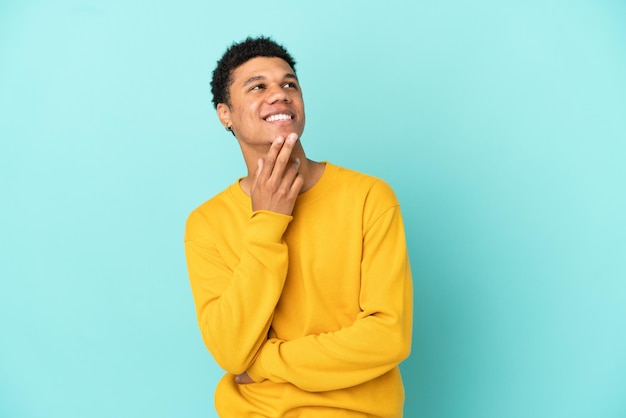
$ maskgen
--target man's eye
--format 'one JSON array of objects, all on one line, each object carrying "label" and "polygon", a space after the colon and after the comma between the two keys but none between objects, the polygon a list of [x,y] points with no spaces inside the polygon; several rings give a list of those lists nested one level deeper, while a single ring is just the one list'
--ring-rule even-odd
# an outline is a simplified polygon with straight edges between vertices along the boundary
[{"label": "man's eye", "polygon": [[255,85],[250,89],[253,90],[260,90],[266,87],[262,84],[257,84],[259,85]]},{"label": "man's eye", "polygon": [[286,82],[283,86],[287,88],[297,88],[297,85],[295,83],[289,82],[287,84]]}]

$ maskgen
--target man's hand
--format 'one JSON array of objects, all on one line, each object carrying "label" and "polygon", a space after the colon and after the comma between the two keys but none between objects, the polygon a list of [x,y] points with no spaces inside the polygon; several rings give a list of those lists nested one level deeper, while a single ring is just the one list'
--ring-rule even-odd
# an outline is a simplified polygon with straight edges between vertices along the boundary
[{"label": "man's hand", "polygon": [[293,149],[297,139],[297,134],[293,133],[286,138],[278,137],[272,144],[266,157],[258,160],[258,164],[250,191],[253,211],[260,210],[267,210],[287,215],[291,215],[298,195],[304,183],[303,177],[298,171],[300,164],[299,158],[290,162]]},{"label": "man's hand", "polygon": [[235,377],[235,382],[238,384],[246,384],[255,383],[245,371],[244,373],[240,374]]}]

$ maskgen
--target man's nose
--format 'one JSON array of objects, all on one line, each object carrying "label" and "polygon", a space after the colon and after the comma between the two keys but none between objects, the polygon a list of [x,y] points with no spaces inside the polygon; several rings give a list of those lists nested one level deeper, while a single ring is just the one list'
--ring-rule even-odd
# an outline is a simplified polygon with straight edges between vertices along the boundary
[{"label": "man's nose", "polygon": [[290,102],[291,100],[288,89],[284,88],[280,85],[274,85],[269,88],[267,98],[268,103],[284,102]]}]

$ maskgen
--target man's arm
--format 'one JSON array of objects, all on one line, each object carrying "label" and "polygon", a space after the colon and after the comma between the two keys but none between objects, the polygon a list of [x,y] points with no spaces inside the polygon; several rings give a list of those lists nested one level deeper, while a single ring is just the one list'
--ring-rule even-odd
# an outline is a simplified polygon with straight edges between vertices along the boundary
[{"label": "man's arm", "polygon": [[[359,297],[362,310],[353,324],[335,332],[307,336],[289,341],[270,339],[262,347],[258,357],[247,371],[248,376],[242,375],[238,379],[241,384],[268,379],[275,382],[289,382],[307,391],[325,391],[353,386],[373,379],[392,369],[409,355],[411,339],[412,309],[412,285],[402,220],[399,207],[395,205],[380,216],[366,230],[363,238],[362,285]],[[389,189],[382,193],[394,193]]]},{"label": "man's arm", "polygon": [[255,212],[248,221],[246,233],[242,243],[240,261],[234,269],[229,268],[212,239],[202,214],[195,212],[190,215],[187,223],[185,245],[189,276],[200,330],[205,344],[219,365],[228,372],[237,374],[249,367],[258,350],[266,340],[274,309],[282,291],[287,271],[287,246],[282,240],[282,235],[292,217],[267,212]]},{"label": "man's arm", "polygon": [[260,160],[251,189],[253,210],[246,226],[239,263],[234,269],[230,269],[220,253],[206,219],[198,212],[191,213],[187,223],[185,237],[185,244],[189,274],[200,328],[205,344],[221,367],[234,374],[241,373],[249,367],[261,346],[266,340],[274,309],[282,291],[287,272],[288,258],[287,245],[282,241],[282,236],[292,218],[290,214],[302,184],[302,179],[298,172],[299,162],[288,163],[296,137],[291,135],[285,142],[281,137],[273,143],[266,157]]}]

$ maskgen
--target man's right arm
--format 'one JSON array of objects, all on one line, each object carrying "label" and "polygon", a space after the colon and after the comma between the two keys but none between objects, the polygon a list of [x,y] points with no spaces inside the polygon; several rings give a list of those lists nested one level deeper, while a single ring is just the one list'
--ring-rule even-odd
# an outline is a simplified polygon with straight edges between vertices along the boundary
[{"label": "man's right arm", "polygon": [[304,180],[298,171],[299,160],[291,162],[290,158],[297,136],[292,134],[285,140],[279,137],[275,140],[265,158],[259,160],[250,191],[252,210],[244,232],[239,262],[234,269],[229,267],[219,252],[212,229],[202,214],[196,211],[188,218],[185,235],[185,244],[188,268],[200,329],[205,343],[219,365],[227,371],[236,374],[243,373],[253,362],[259,349],[266,340],[275,307],[281,294],[286,277],[288,264],[288,249],[282,237],[291,219],[291,213]]},{"label": "man's right arm", "polygon": [[253,361],[259,349],[266,339],[276,304],[282,291],[287,272],[288,261],[287,246],[282,240],[283,233],[292,217],[266,211],[256,211],[250,216],[242,245],[239,263],[233,268],[229,267],[221,255],[202,214],[197,212],[191,214],[187,223],[185,245],[189,275],[200,330],[205,344],[219,365],[228,372],[238,374],[246,370]]}]

